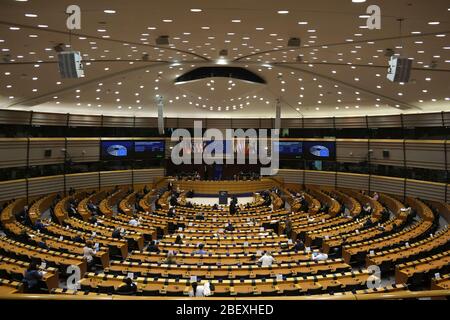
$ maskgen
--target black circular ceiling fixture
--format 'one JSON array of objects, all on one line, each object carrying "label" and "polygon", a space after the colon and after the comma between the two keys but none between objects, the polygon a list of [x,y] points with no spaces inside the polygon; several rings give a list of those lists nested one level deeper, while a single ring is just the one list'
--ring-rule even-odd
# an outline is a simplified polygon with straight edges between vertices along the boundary
[{"label": "black circular ceiling fixture", "polygon": [[252,72],[246,69],[239,67],[209,66],[211,67],[202,67],[194,69],[182,75],[175,80],[175,84],[180,84],[203,79],[208,78],[220,77],[223,78],[233,78],[252,83],[261,84],[266,84],[266,82],[263,78]]}]

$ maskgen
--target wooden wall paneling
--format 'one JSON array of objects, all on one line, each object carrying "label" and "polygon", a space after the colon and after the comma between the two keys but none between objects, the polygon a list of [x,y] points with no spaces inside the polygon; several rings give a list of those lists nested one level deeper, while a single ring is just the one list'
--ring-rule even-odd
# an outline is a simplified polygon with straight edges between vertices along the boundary
[{"label": "wooden wall paneling", "polygon": [[28,179],[28,192],[29,197],[51,194],[53,193],[62,192],[64,188],[64,175],[57,175],[59,176],[54,176],[34,178]]},{"label": "wooden wall paneling", "polygon": [[405,140],[406,152],[406,161],[407,167],[422,168],[440,170],[445,170],[445,148],[444,141],[423,141]]},{"label": "wooden wall paneling", "polygon": [[[65,138],[30,138],[29,162],[30,166],[35,166],[51,164],[60,164],[64,163],[64,152],[62,151],[65,147]],[[51,156],[46,158],[45,153],[46,149],[51,150]]]},{"label": "wooden wall paneling", "polygon": [[368,191],[369,189],[369,175],[361,174],[342,173],[338,172],[337,175],[337,188],[344,188],[356,190],[364,190]]},{"label": "wooden wall paneling", "polygon": [[0,201],[8,201],[14,199],[25,198],[26,196],[26,183],[27,183],[25,179],[20,179],[22,180],[2,181],[0,183]]},{"label": "wooden wall paneling", "polygon": [[70,174],[66,175],[66,187],[68,191],[71,188],[75,188],[76,190],[89,189],[98,189],[99,187],[99,173],[97,172],[91,172],[89,173]]},{"label": "wooden wall paneling", "polygon": [[87,162],[95,162],[100,161],[100,138],[67,138],[67,143],[68,159],[70,159],[74,162],[78,162],[82,163]]},{"label": "wooden wall paneling", "polygon": [[17,167],[25,167],[27,164],[27,138],[0,138],[0,155],[1,153],[0,162],[0,168]]},{"label": "wooden wall paneling", "polygon": [[414,180],[409,180],[409,178],[406,182],[406,194],[408,197],[412,197],[421,199],[425,199],[435,201],[440,201],[445,202],[445,197],[446,185],[441,183],[436,183]]},{"label": "wooden wall paneling", "polygon": [[405,191],[405,179],[399,178],[388,177],[380,176],[376,176],[372,175],[371,178],[371,192],[375,191],[380,192],[392,194],[396,195],[403,198]]}]

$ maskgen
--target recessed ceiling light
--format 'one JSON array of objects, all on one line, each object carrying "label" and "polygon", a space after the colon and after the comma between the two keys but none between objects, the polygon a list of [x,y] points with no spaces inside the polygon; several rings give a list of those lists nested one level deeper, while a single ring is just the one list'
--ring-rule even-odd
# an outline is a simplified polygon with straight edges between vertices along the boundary
[{"label": "recessed ceiling light", "polygon": [[276,12],[279,14],[287,14],[290,12],[287,10],[280,10]]},{"label": "recessed ceiling light", "polygon": [[432,21],[427,23],[430,25],[438,25],[441,23],[437,21]]},{"label": "recessed ceiling light", "polygon": [[48,28],[48,25],[41,24],[37,26],[40,28]]},{"label": "recessed ceiling light", "polygon": [[38,15],[29,13],[26,13],[25,16],[30,18],[34,18],[38,17]]},{"label": "recessed ceiling light", "polygon": [[104,10],[104,13],[111,14],[115,14],[116,12],[116,10],[108,9]]},{"label": "recessed ceiling light", "polygon": [[163,19],[162,21],[166,23],[170,23],[174,21],[170,19]]},{"label": "recessed ceiling light", "polygon": [[20,28],[18,27],[11,27],[8,29],[15,31],[20,30]]},{"label": "recessed ceiling light", "polygon": [[202,12],[202,9],[200,9],[196,8],[198,9],[194,8],[189,10],[192,12],[197,12],[195,13]]}]

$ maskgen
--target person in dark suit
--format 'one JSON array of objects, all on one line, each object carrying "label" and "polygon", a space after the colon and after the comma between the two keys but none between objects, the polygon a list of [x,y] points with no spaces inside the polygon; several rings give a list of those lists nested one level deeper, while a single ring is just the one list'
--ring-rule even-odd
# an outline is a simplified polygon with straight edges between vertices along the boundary
[{"label": "person in dark suit", "polygon": [[285,233],[288,238],[291,238],[292,232],[292,227],[293,229],[292,222],[288,216],[285,221]]},{"label": "person in dark suit", "polygon": [[45,242],[44,239],[43,241],[39,241],[37,244],[38,247],[42,249],[49,250],[49,248]]},{"label": "person in dark suit", "polygon": [[180,235],[177,235],[175,242],[175,244],[179,245],[183,244],[183,241]]},{"label": "person in dark suit", "polygon": [[19,234],[16,239],[17,239],[17,241],[27,244],[31,241],[31,238],[26,231],[27,230],[22,230]]},{"label": "person in dark suit", "polygon": [[135,295],[137,291],[137,287],[135,283],[133,283],[132,279],[127,277],[123,280],[123,284],[118,288],[117,293],[123,295]]},{"label": "person in dark suit", "polygon": [[117,239],[122,239],[121,231],[120,228],[115,228],[112,233],[112,238]]},{"label": "person in dark suit", "polygon": [[292,251],[299,252],[299,251],[303,251],[305,250],[305,246],[303,242],[302,243],[301,239],[297,239],[292,249]]},{"label": "person in dark suit", "polygon": [[161,251],[155,241],[153,241],[148,245],[147,250],[149,252],[160,253]]},{"label": "person in dark suit", "polygon": [[38,270],[38,267],[36,262],[31,262],[28,268],[25,272],[24,277],[22,281],[23,282],[25,287],[25,291],[28,293],[39,293],[40,291],[39,283],[43,278],[43,273]]},{"label": "person in dark suit", "polygon": [[176,208],[172,207],[168,210],[168,212],[167,216],[172,218],[175,217],[175,209]]},{"label": "person in dark suit", "polygon": [[196,220],[205,220],[205,218],[202,212],[198,212],[195,217]]},{"label": "person in dark suit", "polygon": [[34,225],[34,229],[37,231],[43,232],[46,229],[44,223],[39,219],[37,219]]},{"label": "person in dark suit", "polygon": [[225,230],[231,232],[235,230],[234,226],[232,225],[231,221],[228,221],[227,225],[225,226]]}]

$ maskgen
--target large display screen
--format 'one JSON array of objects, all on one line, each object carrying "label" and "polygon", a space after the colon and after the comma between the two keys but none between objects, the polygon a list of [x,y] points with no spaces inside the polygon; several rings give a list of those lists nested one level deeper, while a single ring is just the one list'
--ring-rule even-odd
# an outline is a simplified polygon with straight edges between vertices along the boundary
[{"label": "large display screen", "polygon": [[307,160],[313,160],[334,161],[336,158],[336,142],[323,142],[317,141],[319,142],[303,142],[304,158]]},{"label": "large display screen", "polygon": [[277,143],[274,143],[274,148],[278,147],[279,155],[281,159],[302,159],[303,147],[303,146],[302,142],[291,142],[281,141]]},{"label": "large display screen", "polygon": [[[218,141],[222,146],[222,150],[216,149],[215,152],[216,155],[220,155],[221,154],[226,156],[227,155],[231,155],[234,151],[233,145],[233,141],[227,140],[221,140],[223,141]],[[204,141],[203,144],[203,151],[205,151],[205,148],[212,143],[214,142],[212,141]]]},{"label": "large display screen", "polygon": [[136,159],[145,159],[160,158],[164,158],[165,154],[165,142],[163,141],[135,141],[134,144],[134,155]]},{"label": "large display screen", "polygon": [[101,160],[130,160],[133,156],[133,141],[101,141]]}]

